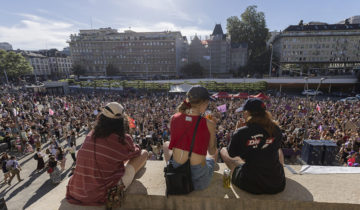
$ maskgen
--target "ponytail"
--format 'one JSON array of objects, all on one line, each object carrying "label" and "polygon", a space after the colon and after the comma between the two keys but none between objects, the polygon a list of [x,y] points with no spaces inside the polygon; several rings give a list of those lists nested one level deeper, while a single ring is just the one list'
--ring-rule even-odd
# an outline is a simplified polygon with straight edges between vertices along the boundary
[{"label": "ponytail", "polygon": [[190,109],[191,108],[191,104],[185,100],[177,107],[177,111],[183,113],[185,113],[187,109]]}]

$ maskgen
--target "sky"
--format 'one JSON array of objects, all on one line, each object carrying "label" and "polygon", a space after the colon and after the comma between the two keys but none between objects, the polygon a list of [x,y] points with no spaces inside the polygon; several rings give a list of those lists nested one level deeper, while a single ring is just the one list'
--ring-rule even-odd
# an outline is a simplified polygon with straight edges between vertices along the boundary
[{"label": "sky", "polygon": [[301,19],[306,23],[310,21],[319,21],[333,24],[352,16],[360,15],[360,0],[237,0],[61,0],[57,1],[41,0],[0,0],[0,42],[9,42],[15,49],[32,50],[56,48],[60,50],[67,46],[70,34],[79,33],[79,29],[92,29],[108,27],[118,29],[119,33],[130,28],[136,32],[149,31],[180,31],[189,39],[196,34],[203,38],[211,33],[216,23],[222,24],[223,30],[226,31],[226,21],[228,17],[241,15],[249,5],[258,5],[257,11],[264,12],[267,26],[272,31],[284,30],[287,26],[298,24]]}]

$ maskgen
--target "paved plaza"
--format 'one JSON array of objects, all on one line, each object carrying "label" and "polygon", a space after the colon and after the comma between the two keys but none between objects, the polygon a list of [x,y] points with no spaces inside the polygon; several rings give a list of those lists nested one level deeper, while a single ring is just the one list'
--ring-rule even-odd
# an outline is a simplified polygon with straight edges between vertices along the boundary
[{"label": "paved plaza", "polygon": [[[36,153],[31,153],[27,155],[18,158],[19,164],[21,165],[22,169],[20,173],[21,178],[25,180],[18,182],[15,176],[12,181],[11,186],[3,182],[3,174],[1,177],[2,181],[0,187],[1,192],[1,197],[4,197],[7,206],[9,210],[14,210],[25,209],[37,201],[56,187],[51,181],[49,175],[46,171],[46,168],[42,171],[38,173],[34,172],[37,165],[37,161],[32,156]],[[66,178],[70,172],[73,161],[69,153],[66,156],[67,160],[65,169],[62,173],[62,179]],[[77,139],[77,151],[81,146],[84,140],[85,134]],[[42,148],[44,153],[49,144],[43,144]],[[60,143],[64,146],[66,143],[66,139]],[[44,159],[45,163],[48,159],[47,157]]]}]

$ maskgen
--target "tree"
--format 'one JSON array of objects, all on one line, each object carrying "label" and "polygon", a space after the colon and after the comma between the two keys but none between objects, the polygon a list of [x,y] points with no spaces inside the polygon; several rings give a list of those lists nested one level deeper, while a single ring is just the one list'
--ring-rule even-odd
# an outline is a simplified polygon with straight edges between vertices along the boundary
[{"label": "tree", "polygon": [[108,64],[106,67],[106,75],[109,76],[114,76],[118,75],[119,71],[118,73],[118,68],[112,64]]},{"label": "tree", "polygon": [[84,75],[86,72],[86,71],[83,67],[83,66],[79,64],[76,64],[72,66],[72,70],[75,75],[79,78],[80,75]]},{"label": "tree", "polygon": [[269,37],[269,30],[266,26],[265,16],[263,12],[257,12],[257,6],[248,6],[244,13],[241,14],[241,20],[237,16],[233,16],[227,19],[227,30],[231,37],[231,43],[237,43],[244,42],[248,43],[249,54],[250,60],[254,57],[262,53],[266,48],[266,42]]},{"label": "tree", "polygon": [[11,52],[7,52],[3,50],[0,50],[0,73],[1,77],[4,77],[4,70],[6,71],[6,75],[10,80],[14,80],[20,77],[20,76],[32,74],[33,70],[33,69],[29,62],[19,53]]},{"label": "tree", "polygon": [[182,67],[181,70],[180,70],[183,75],[187,77],[200,77],[204,76],[205,72],[205,70],[198,62],[194,62],[194,63],[187,64]]},{"label": "tree", "polygon": [[[240,18],[236,16],[229,17],[227,20],[227,30],[231,37],[231,43],[237,43],[246,42],[248,45],[248,50],[249,60],[246,68],[242,68],[252,71],[265,73],[268,70],[265,63],[268,63],[271,55],[267,52],[266,43],[269,38],[269,30],[266,26],[265,16],[263,12],[257,12],[257,6],[252,5],[246,8],[245,12],[241,14]],[[261,67],[261,69],[254,69],[254,67]]]}]

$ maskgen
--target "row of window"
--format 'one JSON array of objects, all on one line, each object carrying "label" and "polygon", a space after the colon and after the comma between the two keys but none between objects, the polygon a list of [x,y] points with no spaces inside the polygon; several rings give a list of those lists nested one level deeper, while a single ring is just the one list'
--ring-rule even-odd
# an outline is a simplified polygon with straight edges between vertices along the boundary
[{"label": "row of window", "polygon": [[320,61],[324,62],[329,61],[327,62],[344,61],[351,61],[351,58],[349,57],[339,57],[335,58],[323,57],[285,57],[284,56],[283,61],[287,61],[291,62],[291,61],[295,62],[300,61]]},{"label": "row of window", "polygon": [[360,56],[360,52],[355,50],[352,51],[348,50],[329,51],[323,50],[316,50],[314,51],[284,51],[282,54],[282,56],[288,56],[307,55],[313,55],[318,56],[320,55],[325,56],[323,55],[332,56],[342,56],[346,55],[350,57],[358,57]]},{"label": "row of window", "polygon": [[[152,42],[118,42],[115,44],[116,46],[120,47],[120,46],[124,47],[131,46],[164,46],[175,45],[175,43],[173,42],[164,41],[160,42],[158,41],[154,41]],[[74,47],[81,47],[89,48],[91,47],[100,48],[107,47],[102,44],[104,43],[86,43],[80,42],[74,44]],[[109,45],[109,47],[113,47],[114,45]]]},{"label": "row of window", "polygon": [[283,49],[310,49],[315,48],[313,49],[330,48],[336,49],[347,48],[354,48],[359,50],[360,48],[360,43],[358,44],[341,44],[333,43],[331,44],[328,43],[324,44],[298,44],[294,45],[286,44],[283,45]]},{"label": "row of window", "polygon": [[339,37],[333,36],[335,37],[288,37],[284,38],[284,41],[287,42],[332,42],[342,42],[349,41],[356,42],[360,42],[360,36],[346,37]]}]

